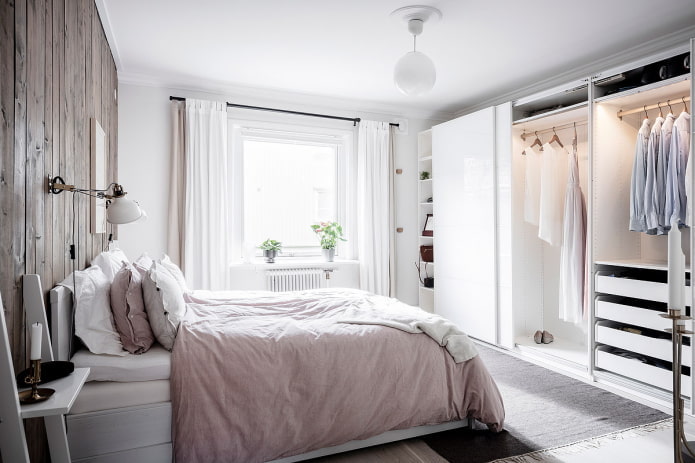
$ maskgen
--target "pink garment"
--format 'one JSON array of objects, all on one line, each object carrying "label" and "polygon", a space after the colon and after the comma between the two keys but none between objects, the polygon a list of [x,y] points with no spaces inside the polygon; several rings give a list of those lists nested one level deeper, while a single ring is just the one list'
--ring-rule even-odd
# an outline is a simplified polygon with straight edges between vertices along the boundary
[{"label": "pink garment", "polygon": [[254,297],[241,296],[228,300],[201,299],[190,295],[186,319],[181,324],[173,351],[171,376],[174,448],[176,461],[191,462],[229,461],[262,462],[377,435],[386,431],[463,419],[471,415],[497,432],[503,428],[504,409],[500,393],[478,355],[458,365],[448,352],[425,334],[412,334],[385,326],[338,323],[347,310],[376,309],[382,304],[402,304],[396,300],[355,290],[332,289],[289,293],[256,293]]}]

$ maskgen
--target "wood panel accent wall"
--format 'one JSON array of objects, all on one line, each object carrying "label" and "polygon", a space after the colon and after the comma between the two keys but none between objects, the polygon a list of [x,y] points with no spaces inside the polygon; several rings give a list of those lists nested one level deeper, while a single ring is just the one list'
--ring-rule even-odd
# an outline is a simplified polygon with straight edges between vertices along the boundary
[{"label": "wood panel accent wall", "polygon": [[[108,234],[89,234],[90,206],[89,197],[65,192],[59,195],[47,194],[47,175],[60,175],[67,183],[88,188],[90,184],[90,118],[95,117],[107,133],[108,179],[114,181],[117,177],[117,82],[116,67],[93,0],[0,0],[0,286],[15,368],[18,372],[27,366],[27,347],[21,281],[24,273],[39,273],[45,293],[74,269],[84,268],[106,246]],[[33,461],[45,461],[47,456],[37,446],[31,445]],[[75,261],[70,260],[69,247],[74,240],[78,253]]]}]

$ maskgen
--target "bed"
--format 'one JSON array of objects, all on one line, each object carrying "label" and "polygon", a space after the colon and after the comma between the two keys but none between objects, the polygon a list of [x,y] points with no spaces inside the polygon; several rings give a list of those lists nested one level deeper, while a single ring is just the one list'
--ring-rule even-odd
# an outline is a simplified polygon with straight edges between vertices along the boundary
[{"label": "bed", "polygon": [[[324,289],[291,293],[243,292],[194,292],[186,296],[187,315],[180,325],[172,354],[157,345],[145,354],[114,357],[78,351],[71,359],[78,366],[90,366],[90,378],[65,421],[73,462],[160,461],[269,461],[288,463],[465,426],[474,418],[495,431],[503,429],[504,411],[501,396],[479,357],[456,363],[453,342],[443,346],[420,329],[410,329],[402,314],[411,312],[416,318],[426,313],[401,302],[355,290]],[[69,359],[72,342],[72,297],[69,290],[59,285],[50,291],[54,355],[59,360]]]}]

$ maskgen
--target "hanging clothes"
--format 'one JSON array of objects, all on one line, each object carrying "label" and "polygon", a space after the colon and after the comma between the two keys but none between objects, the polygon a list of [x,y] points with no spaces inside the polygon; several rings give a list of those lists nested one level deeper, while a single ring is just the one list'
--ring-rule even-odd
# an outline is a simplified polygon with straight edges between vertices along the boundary
[{"label": "hanging clothes", "polygon": [[630,220],[629,229],[632,231],[647,232],[645,211],[644,210],[644,192],[646,181],[646,161],[651,122],[645,118],[638,132],[636,144],[630,190]]},{"label": "hanging clothes", "polygon": [[666,233],[670,228],[670,224],[666,215],[666,187],[668,166],[668,162],[670,155],[670,148],[673,128],[675,117],[672,113],[669,113],[662,124],[656,165],[656,185],[655,190],[656,200],[655,204],[658,226]]},{"label": "hanging clothes", "polygon": [[538,226],[539,222],[540,206],[541,167],[542,165],[542,151],[537,151],[530,147],[524,149],[525,155],[525,179],[524,202],[524,220],[528,223]]},{"label": "hanging clothes", "polygon": [[658,200],[656,195],[657,185],[656,186],[657,178],[657,158],[659,153],[661,130],[664,119],[659,116],[655,120],[650,132],[647,145],[646,167],[646,171],[644,195],[644,206],[647,234],[654,235],[658,234],[662,236],[665,232],[663,228],[659,226],[656,204]]},{"label": "hanging clothes", "polygon": [[559,318],[565,321],[575,323],[581,323],[583,318],[585,279],[586,237],[586,212],[585,203],[580,184],[576,145],[573,145],[573,151],[570,159],[564,201],[564,208],[561,255],[560,260],[559,303]]},{"label": "hanging clothes", "polygon": [[560,246],[562,242],[562,233],[564,209],[564,193],[566,188],[567,170],[569,155],[564,148],[557,148],[549,143],[545,143],[542,148],[543,150],[541,170],[539,225],[538,237],[553,246]]},{"label": "hanging clothes", "polygon": [[690,142],[689,132],[690,128],[690,116],[687,112],[683,111],[675,121],[672,132],[670,152],[668,162],[666,204],[666,216],[670,219],[678,219],[680,224],[686,224],[687,199],[686,190],[686,172],[688,163]]}]

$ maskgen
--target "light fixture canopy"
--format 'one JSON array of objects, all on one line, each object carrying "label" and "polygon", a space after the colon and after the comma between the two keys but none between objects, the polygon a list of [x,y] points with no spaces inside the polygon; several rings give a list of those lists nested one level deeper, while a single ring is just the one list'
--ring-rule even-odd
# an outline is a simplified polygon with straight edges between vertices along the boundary
[{"label": "light fixture canopy", "polygon": [[413,51],[409,52],[399,59],[394,68],[394,85],[403,93],[410,96],[420,95],[432,89],[436,81],[436,69],[431,59],[424,54],[416,50],[416,37],[422,33],[425,22],[429,20],[435,21],[441,19],[442,15],[440,10],[429,6],[415,5],[400,8],[391,13],[391,17],[405,21],[408,27],[408,31],[413,35]]},{"label": "light fixture canopy", "polygon": [[137,202],[126,198],[127,192],[124,191],[122,185],[115,183],[111,183],[106,189],[86,189],[78,188],[73,185],[69,185],[59,176],[54,177],[48,176],[48,192],[54,194],[58,194],[67,191],[82,194],[99,198],[107,199],[106,219],[109,223],[116,224],[124,224],[133,222],[139,219],[146,219],[147,215]]}]

